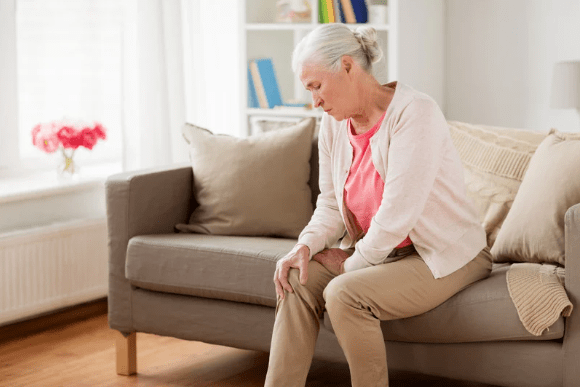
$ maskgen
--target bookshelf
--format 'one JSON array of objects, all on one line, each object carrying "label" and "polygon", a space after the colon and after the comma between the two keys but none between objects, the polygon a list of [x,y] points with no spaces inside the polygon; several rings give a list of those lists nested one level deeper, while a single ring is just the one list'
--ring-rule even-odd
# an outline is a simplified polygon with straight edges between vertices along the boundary
[{"label": "bookshelf", "polygon": [[[382,60],[374,65],[374,75],[382,84],[397,80],[406,83],[434,97],[443,109],[444,59],[444,0],[367,0],[367,4],[388,4],[388,24],[368,24],[377,30],[379,40],[384,56]],[[310,22],[300,23],[275,23],[276,1],[270,0],[244,0],[241,5],[240,26],[241,41],[240,56],[240,94],[242,135],[252,135],[250,122],[252,118],[261,117],[268,120],[285,119],[289,117],[322,117],[322,109],[298,111],[294,109],[270,109],[252,108],[248,106],[248,61],[254,59],[271,58],[274,66],[283,102],[298,101],[311,102],[311,96],[303,87],[297,75],[293,73],[291,66],[291,55],[296,44],[309,32],[318,26],[318,0],[310,0],[312,12]],[[362,24],[347,24],[350,28],[354,29]]]}]

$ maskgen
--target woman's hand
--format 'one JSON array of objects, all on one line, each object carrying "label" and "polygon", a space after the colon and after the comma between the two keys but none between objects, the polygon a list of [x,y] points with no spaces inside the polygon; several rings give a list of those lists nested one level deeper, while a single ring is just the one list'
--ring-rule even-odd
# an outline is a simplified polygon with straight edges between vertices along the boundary
[{"label": "woman's hand", "polygon": [[337,276],[344,273],[344,262],[350,255],[345,251],[339,248],[333,248],[329,249],[326,249],[313,256],[312,259],[317,261],[333,274]]},{"label": "woman's hand", "polygon": [[300,283],[305,286],[308,275],[307,271],[310,254],[310,249],[305,245],[297,244],[290,252],[276,263],[276,269],[274,277],[274,281],[276,288],[276,292],[283,300],[284,296],[284,289],[292,294],[293,290],[287,279],[288,275],[289,269],[293,267],[299,269],[300,273]]}]

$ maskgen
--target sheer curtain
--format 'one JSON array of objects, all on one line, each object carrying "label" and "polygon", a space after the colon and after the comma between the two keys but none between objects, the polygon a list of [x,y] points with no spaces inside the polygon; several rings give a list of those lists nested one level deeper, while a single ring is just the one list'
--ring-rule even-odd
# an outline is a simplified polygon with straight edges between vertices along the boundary
[{"label": "sheer curtain", "polygon": [[123,116],[123,170],[135,170],[187,160],[187,154],[178,141],[180,125],[184,120],[185,97],[183,90],[183,65],[182,26],[180,14],[182,5],[180,1],[144,0],[126,0],[126,28],[124,36]]},{"label": "sheer curtain", "polygon": [[239,98],[241,98],[240,84],[241,64],[240,59],[243,35],[239,33],[241,29],[242,16],[245,11],[237,0],[186,0],[182,2],[184,6],[183,15],[188,30],[185,35],[185,62],[189,70],[186,74],[185,84],[188,103],[186,111],[186,120],[215,132],[237,136],[241,136],[240,119],[241,115]]},{"label": "sheer curtain", "polygon": [[182,126],[186,121],[202,126],[215,132],[236,135],[240,134],[239,71],[239,6],[236,0],[205,1],[201,0],[126,0],[126,25],[124,49],[124,120],[124,170],[133,170],[188,161],[187,147],[181,133]]}]

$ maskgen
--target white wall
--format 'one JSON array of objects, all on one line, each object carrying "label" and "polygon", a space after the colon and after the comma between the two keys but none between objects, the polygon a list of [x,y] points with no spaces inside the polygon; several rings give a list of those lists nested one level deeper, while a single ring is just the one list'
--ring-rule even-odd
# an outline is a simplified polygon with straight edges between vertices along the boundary
[{"label": "white wall", "polygon": [[446,87],[445,72],[445,30],[446,26],[445,13],[445,0],[398,0],[398,20],[391,20],[398,24],[398,49],[397,80],[431,96],[445,113],[445,91]]},{"label": "white wall", "polygon": [[445,112],[448,119],[483,124],[531,129],[547,132],[551,126],[563,131],[580,131],[580,120],[575,110],[556,110],[549,107],[551,81],[553,65],[561,60],[580,60],[580,0],[446,0],[446,81]]},{"label": "white wall", "polygon": [[0,114],[0,141],[2,144],[0,155],[0,170],[4,167],[12,167],[18,163],[18,148],[13,144],[17,144],[18,132],[15,130],[18,125],[17,85],[16,68],[17,63],[16,58],[16,22],[14,17],[16,5],[14,1],[0,1]]}]

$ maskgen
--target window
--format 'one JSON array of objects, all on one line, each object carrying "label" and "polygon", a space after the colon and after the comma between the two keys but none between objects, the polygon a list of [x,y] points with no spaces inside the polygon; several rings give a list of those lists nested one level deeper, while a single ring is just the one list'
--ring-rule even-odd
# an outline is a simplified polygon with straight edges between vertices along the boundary
[{"label": "window", "polygon": [[[32,145],[31,130],[38,123],[67,118],[101,122],[107,129],[107,140],[98,142],[92,150],[81,147],[75,152],[75,158],[85,164],[107,161],[120,160],[122,149],[122,87],[123,1],[115,0],[15,0],[17,119],[17,128],[3,128],[6,137],[6,130],[16,130],[12,145],[17,147],[18,162],[15,166],[19,168],[32,168],[55,164],[59,155],[48,155]],[[10,143],[2,141],[0,151]]]}]

